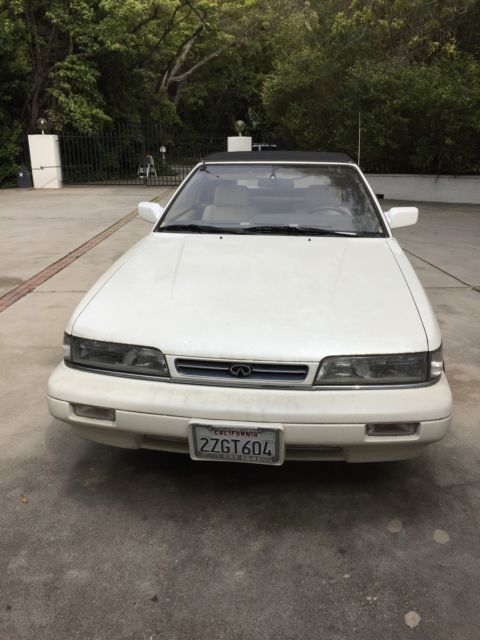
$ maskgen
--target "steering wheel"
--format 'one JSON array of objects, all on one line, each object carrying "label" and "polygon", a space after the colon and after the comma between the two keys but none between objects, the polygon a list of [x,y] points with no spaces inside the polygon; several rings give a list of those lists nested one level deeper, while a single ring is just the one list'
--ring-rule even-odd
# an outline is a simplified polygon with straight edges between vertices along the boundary
[{"label": "steering wheel", "polygon": [[322,206],[318,206],[311,209],[307,212],[309,215],[323,212],[327,211],[332,213],[336,215],[346,215],[350,216],[350,212],[343,208],[339,208],[331,206],[324,205]]}]

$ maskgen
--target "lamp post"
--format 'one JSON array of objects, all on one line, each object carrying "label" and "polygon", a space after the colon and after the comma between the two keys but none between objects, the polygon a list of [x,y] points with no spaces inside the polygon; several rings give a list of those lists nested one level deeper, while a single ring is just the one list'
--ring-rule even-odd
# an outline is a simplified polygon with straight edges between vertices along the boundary
[{"label": "lamp post", "polygon": [[246,126],[245,122],[241,120],[237,120],[234,125],[236,132],[237,130],[238,136],[242,136],[244,131],[245,131]]},{"label": "lamp post", "polygon": [[234,124],[235,129],[238,135],[236,136],[229,136],[227,139],[227,149],[229,152],[250,151],[252,150],[252,140],[251,136],[244,136],[243,133],[246,128],[245,122],[241,120],[237,120]]},{"label": "lamp post", "polygon": [[162,165],[165,165],[165,161],[166,147],[163,145],[162,145],[159,150],[162,156]]},{"label": "lamp post", "polygon": [[37,120],[37,128],[41,130],[42,135],[45,135],[45,129],[46,131],[48,125],[48,121],[45,118],[41,117]]}]

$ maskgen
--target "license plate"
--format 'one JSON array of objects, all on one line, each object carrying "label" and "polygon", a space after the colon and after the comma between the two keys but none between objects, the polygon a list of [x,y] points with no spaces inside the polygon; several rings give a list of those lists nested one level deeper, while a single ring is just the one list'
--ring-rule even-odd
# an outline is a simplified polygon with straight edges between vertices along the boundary
[{"label": "license plate", "polygon": [[189,436],[190,454],[193,460],[218,460],[259,464],[281,465],[284,460],[283,430],[280,425],[273,427],[231,425],[224,423],[219,424],[207,423],[191,423]]}]

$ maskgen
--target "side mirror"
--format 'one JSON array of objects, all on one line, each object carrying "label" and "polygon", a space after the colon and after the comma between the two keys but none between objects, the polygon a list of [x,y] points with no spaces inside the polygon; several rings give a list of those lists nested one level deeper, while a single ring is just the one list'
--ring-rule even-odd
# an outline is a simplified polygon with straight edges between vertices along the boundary
[{"label": "side mirror", "polygon": [[150,223],[155,224],[160,220],[164,212],[164,208],[157,203],[151,202],[140,202],[138,206],[138,214],[140,218]]},{"label": "side mirror", "polygon": [[389,224],[392,229],[402,227],[413,225],[417,223],[419,212],[417,207],[394,207],[385,212]]}]

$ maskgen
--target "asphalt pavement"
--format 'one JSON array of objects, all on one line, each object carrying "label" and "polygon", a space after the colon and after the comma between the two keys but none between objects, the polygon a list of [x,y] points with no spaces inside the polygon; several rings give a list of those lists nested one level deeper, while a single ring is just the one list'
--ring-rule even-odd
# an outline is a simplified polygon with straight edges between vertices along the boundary
[{"label": "asphalt pavement", "polygon": [[[441,323],[449,378],[455,401],[453,428],[447,438],[413,461],[360,466],[341,463],[287,463],[281,468],[190,461],[187,457],[150,451],[118,450],[79,440],[67,426],[49,417],[45,399],[47,377],[60,359],[63,326],[80,297],[115,258],[149,230],[148,223],[133,219],[0,314],[0,640],[9,640],[293,640],[381,639],[476,640],[480,637],[480,414],[480,206],[423,204],[419,224],[396,233],[425,286]],[[168,198],[168,189],[70,189],[58,192],[0,191],[0,272],[6,292],[129,213],[139,199]]]}]

